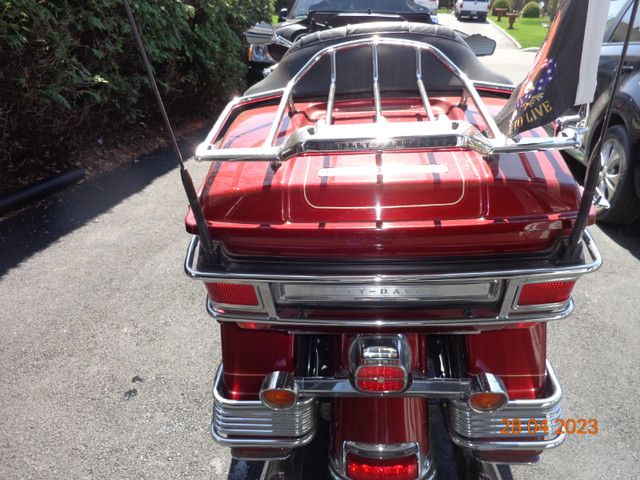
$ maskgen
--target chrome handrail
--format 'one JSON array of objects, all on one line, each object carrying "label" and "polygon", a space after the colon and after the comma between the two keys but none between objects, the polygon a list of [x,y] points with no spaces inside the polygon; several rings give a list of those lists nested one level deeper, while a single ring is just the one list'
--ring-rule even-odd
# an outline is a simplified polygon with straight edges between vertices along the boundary
[{"label": "chrome handrail", "polygon": [[[557,281],[572,281],[601,267],[602,259],[590,234],[586,231],[582,242],[590,259],[574,264],[540,268],[522,269],[471,270],[463,272],[351,275],[336,275],[249,273],[237,273],[220,270],[201,271],[194,268],[198,242],[197,235],[191,240],[185,261],[185,272],[192,278],[209,283],[236,283],[253,285],[260,303],[257,307],[217,304],[209,298],[207,302],[207,310],[216,320],[243,323],[258,323],[268,325],[287,325],[323,327],[433,327],[437,328],[490,326],[533,321],[547,322],[566,318],[573,310],[572,298],[558,304],[524,307],[516,305],[520,290],[524,284]],[[459,284],[489,281],[497,280],[504,284],[495,315],[483,316],[455,316],[444,318],[424,318],[417,312],[415,317],[407,316],[400,318],[354,318],[283,316],[279,313],[276,296],[279,284],[297,284],[311,286],[328,286],[343,289],[364,284],[389,286],[436,286],[440,284]],[[304,308],[308,302],[302,301],[288,305],[294,308]],[[433,307],[434,303],[428,301],[421,303],[423,311]],[[354,308],[353,302],[342,305],[345,309]],[[333,306],[341,304],[337,298]],[[464,300],[464,292],[460,301]]]},{"label": "chrome handrail", "polygon": [[583,239],[588,253],[592,259],[581,264],[539,268],[502,270],[498,269],[494,270],[440,273],[402,274],[335,275],[293,274],[247,273],[206,270],[199,270],[194,267],[199,240],[197,236],[193,236],[188,248],[184,266],[185,272],[189,277],[206,282],[233,283],[278,282],[344,283],[400,283],[407,282],[411,283],[444,280],[480,279],[493,278],[507,278],[542,275],[552,277],[579,276],[593,272],[600,268],[602,262],[602,258],[590,233],[586,230]]}]

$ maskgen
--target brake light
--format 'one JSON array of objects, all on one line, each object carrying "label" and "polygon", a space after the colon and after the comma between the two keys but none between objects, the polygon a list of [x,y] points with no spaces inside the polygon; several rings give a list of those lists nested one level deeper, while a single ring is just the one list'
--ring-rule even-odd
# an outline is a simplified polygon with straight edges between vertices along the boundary
[{"label": "brake light", "polygon": [[356,385],[360,390],[368,392],[395,392],[402,391],[405,387],[405,372],[403,368],[399,366],[371,365],[373,366],[363,366],[359,368],[356,373]]},{"label": "brake light", "polygon": [[551,282],[531,284],[524,285],[521,290],[518,302],[519,307],[520,306],[561,303],[569,299],[576,281],[564,282]]},{"label": "brake light", "polygon": [[240,284],[216,283],[207,283],[206,286],[212,300],[217,303],[237,305],[254,306],[260,305],[255,289],[252,285]]},{"label": "brake light", "polygon": [[353,480],[414,480],[418,478],[418,461],[416,455],[411,455],[406,457],[382,459],[368,458],[349,453],[347,456],[347,477]]}]

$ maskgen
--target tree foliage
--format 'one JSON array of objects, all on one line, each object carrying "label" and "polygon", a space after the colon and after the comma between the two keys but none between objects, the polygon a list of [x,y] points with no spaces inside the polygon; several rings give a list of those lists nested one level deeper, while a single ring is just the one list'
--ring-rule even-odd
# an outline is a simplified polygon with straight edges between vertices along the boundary
[{"label": "tree foliage", "polygon": [[[20,176],[21,168],[46,163],[48,158],[63,155],[70,145],[95,132],[118,129],[147,119],[157,112],[139,54],[127,20],[122,0],[0,0],[0,158],[0,179]],[[245,71],[242,33],[257,21],[270,20],[274,0],[129,0],[163,96],[169,105],[205,107],[225,99],[230,92],[242,90]]]}]

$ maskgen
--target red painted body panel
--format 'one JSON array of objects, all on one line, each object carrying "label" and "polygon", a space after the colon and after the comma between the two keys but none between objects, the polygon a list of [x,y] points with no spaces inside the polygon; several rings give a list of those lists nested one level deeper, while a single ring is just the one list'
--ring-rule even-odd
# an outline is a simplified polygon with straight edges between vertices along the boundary
[{"label": "red painted body panel", "polygon": [[486,372],[493,373],[502,379],[511,399],[533,399],[542,395],[545,385],[546,335],[546,322],[521,327],[467,336],[467,371],[468,375]]},{"label": "red painted body panel", "polygon": [[234,400],[256,400],[263,380],[266,375],[274,371],[283,371],[294,374],[294,336],[286,333],[257,330],[242,329],[233,323],[220,323],[222,344],[224,383],[230,398]]},{"label": "red painted body panel", "polygon": [[333,447],[335,452],[340,452],[344,441],[384,444],[389,443],[406,443],[419,442],[425,454],[429,448],[428,400],[418,398],[383,398],[343,397],[335,400],[334,405]]},{"label": "red painted body panel", "polygon": [[[488,162],[478,153],[465,150],[438,151],[429,152],[375,153],[298,157],[285,162],[276,170],[267,162],[234,162],[214,164],[201,189],[201,199],[208,225],[215,239],[221,240],[230,254],[293,257],[349,257],[378,258],[534,252],[550,250],[560,237],[567,236],[576,216],[580,192],[560,154],[547,152],[502,155]],[[260,107],[238,115],[221,140],[223,146],[252,147],[261,144],[276,107]],[[325,113],[322,104],[296,105],[299,114],[294,115],[285,127],[287,132],[314,122]],[[373,114],[362,102],[351,102],[337,109],[335,124],[360,121]],[[411,102],[398,100],[395,106],[385,105],[385,115],[391,121],[422,116]],[[441,98],[434,102],[436,113],[447,112],[449,117],[477,118],[472,111],[460,112],[454,99]],[[495,111],[503,99],[487,98],[487,104]],[[196,233],[195,223],[190,213],[187,219],[187,230]]]}]

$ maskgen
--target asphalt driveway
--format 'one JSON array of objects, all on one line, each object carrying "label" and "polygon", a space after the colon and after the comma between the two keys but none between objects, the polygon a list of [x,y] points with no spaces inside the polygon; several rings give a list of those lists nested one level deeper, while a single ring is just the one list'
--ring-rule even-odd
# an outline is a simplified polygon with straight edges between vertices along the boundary
[{"label": "asphalt driveway", "polygon": [[[69,190],[0,222],[0,417],[0,479],[235,479],[255,477],[257,470],[249,464],[231,462],[227,450],[217,446],[210,438],[211,384],[220,353],[217,324],[205,313],[205,288],[183,275],[182,264],[189,238],[183,227],[186,203],[171,150],[162,149],[112,173]],[[546,454],[541,465],[513,468],[514,479],[614,478],[635,479],[640,471],[640,414],[636,404],[639,392],[640,296],[640,229],[638,224],[622,228],[592,228],[606,262],[599,272],[580,281],[575,291],[576,313],[568,320],[550,325],[548,353],[565,390],[565,418],[598,419],[599,433],[595,435],[571,435],[564,446]],[[518,55],[528,55],[506,46],[495,53],[504,73],[520,76]],[[186,162],[195,179],[203,179],[209,165]],[[459,29],[483,28],[492,36],[500,34],[491,25],[459,22]],[[197,132],[183,143],[186,158],[205,133]]]}]

